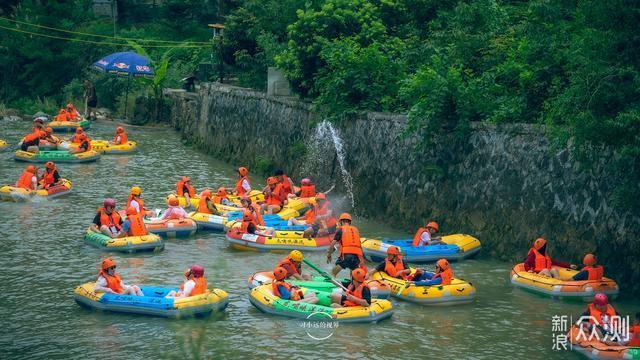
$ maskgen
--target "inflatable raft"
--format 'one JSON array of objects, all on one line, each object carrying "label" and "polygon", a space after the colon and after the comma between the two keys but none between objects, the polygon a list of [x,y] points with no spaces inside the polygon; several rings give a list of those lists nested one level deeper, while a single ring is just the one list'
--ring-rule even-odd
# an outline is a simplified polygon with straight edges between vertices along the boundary
[{"label": "inflatable raft", "polygon": [[[472,284],[461,279],[453,278],[450,285],[417,286],[412,282],[392,277],[383,271],[379,271],[372,274],[371,279],[384,281],[388,283],[391,288],[392,295],[400,299],[424,305],[444,306],[465,304],[473,302],[476,296],[476,289]],[[411,268],[413,274],[416,270]]]},{"label": "inflatable raft", "polygon": [[90,128],[90,123],[87,119],[83,119],[78,121],[53,121],[48,123],[46,127],[51,127],[54,132],[73,132],[79,127],[83,128],[85,131]]},{"label": "inflatable raft", "polygon": [[[343,290],[333,283],[322,276],[314,276],[309,280],[300,280],[288,279],[287,282],[298,286],[307,288],[316,291],[316,290],[326,292],[343,292]],[[391,293],[391,288],[386,282],[382,281],[370,279],[366,281],[370,289],[372,298],[387,299]],[[249,289],[266,284],[270,284],[273,282],[274,278],[273,272],[269,271],[255,272],[248,280]],[[344,284],[348,279],[339,279],[339,281]]]},{"label": "inflatable raft", "polygon": [[[271,284],[267,284],[256,287],[252,289],[249,297],[250,301],[255,307],[264,312],[270,314],[304,319],[308,321],[332,321],[358,323],[377,322],[391,317],[394,311],[393,305],[389,300],[379,299],[372,299],[372,304],[367,307],[358,306],[334,308],[330,307],[330,293],[319,291],[314,291],[319,299],[318,304],[309,304],[301,302],[280,299],[273,294]],[[307,293],[310,289],[302,288],[303,293]]]},{"label": "inflatable raft", "polygon": [[208,293],[184,298],[164,298],[172,290],[177,291],[177,288],[169,288],[146,286],[139,286],[145,296],[135,296],[94,292],[94,282],[89,282],[75,288],[74,299],[79,305],[88,307],[97,310],[175,318],[181,318],[206,315],[224,310],[228,304],[228,294],[223,289],[208,289]]},{"label": "inflatable raft", "polygon": [[[129,141],[123,144],[116,145],[112,144],[105,140],[91,140],[91,149],[99,153],[112,155],[117,154],[127,154],[132,153],[137,151],[137,143],[134,141]],[[79,144],[66,142],[64,142],[59,145],[59,149],[66,149],[64,150],[74,149],[78,148]]]},{"label": "inflatable raft", "polygon": [[5,150],[8,146],[7,142],[5,140],[1,140],[0,138],[0,151]]},{"label": "inflatable raft", "polygon": [[[305,225],[288,225],[286,220],[265,220],[265,226],[259,226],[259,229],[271,228],[277,231],[296,232],[302,233],[309,226]],[[230,220],[225,223],[225,230],[228,230],[232,228],[239,228],[242,223],[240,220]]]},{"label": "inflatable raft", "polygon": [[70,192],[72,187],[71,182],[65,179],[60,179],[60,183],[47,189],[31,190],[16,187],[8,185],[0,187],[0,200],[21,202],[22,201],[30,201],[36,199],[50,199],[64,195]]},{"label": "inflatable raft", "polygon": [[208,214],[197,212],[189,213],[189,218],[193,220],[197,223],[198,228],[203,230],[218,231],[224,231],[227,218],[223,216],[218,215]]},{"label": "inflatable raft", "polygon": [[[275,220],[287,220],[293,217],[297,217],[301,216],[305,212],[308,207],[309,201],[310,198],[301,198],[297,199],[290,199],[288,203],[283,208],[279,213],[275,214],[267,215],[263,215],[264,222]],[[227,215],[229,220],[240,220],[242,216],[242,211],[236,211],[234,212],[229,212]]]},{"label": "inflatable raft", "polygon": [[580,329],[574,325],[570,330],[567,336],[571,344],[571,349],[582,354],[590,359],[617,359],[640,360],[640,347],[635,347],[615,345],[608,345],[599,341],[594,336],[590,341],[589,339],[590,333],[587,331],[580,335]]},{"label": "inflatable raft", "polygon": [[450,261],[459,261],[476,255],[481,250],[481,245],[479,240],[471,236],[464,234],[455,234],[442,237],[442,241],[447,245],[412,246],[412,239],[400,240],[387,240],[383,241],[372,239],[362,239],[362,245],[364,256],[369,260],[375,262],[383,261],[390,246],[395,246],[400,248],[403,257],[407,262],[416,263],[434,262],[439,259],[444,258]]},{"label": "inflatable raft", "polygon": [[[554,297],[575,298],[586,298],[583,300],[591,300],[596,293],[601,292],[606,294],[611,297],[615,297],[619,292],[619,288],[616,282],[609,278],[604,277],[600,280],[591,280],[577,281],[556,279],[532,272],[528,272],[524,270],[524,264],[521,263],[514,266],[511,272],[511,283],[515,286],[534,292]],[[557,268],[562,279],[569,279],[579,272],[571,269],[553,266]]]},{"label": "inflatable raft", "polygon": [[41,151],[34,153],[18,150],[15,154],[14,159],[17,161],[22,161],[34,163],[42,163],[50,161],[57,163],[77,163],[92,162],[98,160],[101,155],[97,152],[92,150],[76,154],[72,154],[67,151],[62,151],[58,150],[52,151]]},{"label": "inflatable raft", "polygon": [[151,218],[145,222],[147,229],[150,233],[159,235],[165,238],[183,238],[192,236],[196,232],[198,227],[196,222],[193,220],[188,218],[184,219],[168,219],[162,220],[155,218]]},{"label": "inflatable raft", "polygon": [[302,237],[302,232],[296,231],[276,231],[275,236],[271,237],[267,237],[253,234],[242,233],[239,228],[232,228],[226,233],[226,238],[232,245],[235,249],[258,251],[262,252],[271,251],[297,250],[306,251],[327,251],[334,235],[316,238],[306,238]]},{"label": "inflatable raft", "polygon": [[87,243],[107,251],[129,252],[144,251],[158,251],[164,249],[164,240],[159,236],[155,234],[151,234],[142,236],[132,236],[120,238],[111,238],[101,233],[98,233],[88,230],[85,235],[84,239]]},{"label": "inflatable raft", "polygon": [[[254,203],[264,201],[264,195],[261,191],[257,190],[252,190],[248,195]],[[180,206],[185,207],[187,206],[186,198],[183,196],[179,196],[175,193],[167,196],[167,201],[169,197],[178,197],[180,204]],[[199,194],[198,194],[190,199],[190,204],[193,208],[197,208],[199,204]],[[240,197],[235,195],[228,195],[230,201],[235,204],[240,205]]]}]

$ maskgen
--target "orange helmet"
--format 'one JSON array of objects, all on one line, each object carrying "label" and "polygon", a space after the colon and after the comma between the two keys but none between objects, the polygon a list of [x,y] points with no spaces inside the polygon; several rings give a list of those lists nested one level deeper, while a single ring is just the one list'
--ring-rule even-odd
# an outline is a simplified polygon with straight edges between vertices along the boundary
[{"label": "orange helmet", "polygon": [[241,168],[237,168],[239,169],[237,170],[240,175],[240,176],[244,177],[248,175],[249,172],[247,168],[245,167],[239,167]]},{"label": "orange helmet", "polygon": [[177,197],[173,196],[169,197],[167,202],[169,206],[179,206],[179,199]]},{"label": "orange helmet", "polygon": [[439,231],[439,226],[437,222],[433,221],[432,221],[428,223],[427,222],[426,228],[432,228],[437,231]]},{"label": "orange helmet", "polygon": [[48,133],[52,133],[53,131],[54,130],[50,127],[46,127],[45,132]]},{"label": "orange helmet", "polygon": [[282,280],[286,277],[287,273],[287,271],[285,268],[281,267],[276,267],[273,272],[276,279],[277,280]]},{"label": "orange helmet", "polygon": [[133,215],[137,214],[137,211],[135,207],[131,206],[130,206],[126,208],[126,215]]},{"label": "orange helmet", "polygon": [[543,238],[537,238],[534,243],[534,247],[536,250],[540,250],[545,244],[546,246],[547,241]]},{"label": "orange helmet", "polygon": [[31,165],[29,165],[26,167],[26,171],[32,173],[32,174],[36,174],[36,170],[35,166]]},{"label": "orange helmet", "polygon": [[267,179],[267,185],[274,185],[278,183],[278,181],[276,177],[270,177],[268,178]]},{"label": "orange helmet", "polygon": [[586,254],[583,260],[583,264],[586,266],[592,266],[596,264],[596,258],[593,254],[589,253],[587,254]]},{"label": "orange helmet", "polygon": [[217,196],[218,196],[222,197],[227,196],[227,192],[225,187],[220,187],[217,191]]},{"label": "orange helmet", "polygon": [[445,270],[449,268],[449,262],[445,259],[439,259],[436,263],[436,264],[440,269],[444,271]]},{"label": "orange helmet", "polygon": [[83,128],[81,127],[77,127],[75,131],[76,135],[77,134],[83,133]]},{"label": "orange helmet", "polygon": [[106,270],[109,268],[117,266],[117,263],[113,260],[111,258],[107,258],[103,260],[101,264],[101,268],[102,270]]},{"label": "orange helmet", "polygon": [[190,178],[186,176],[183,176],[181,180],[184,182],[186,182],[190,181]]},{"label": "orange helmet", "polygon": [[122,133],[124,132],[124,128],[120,126],[116,128],[116,132],[118,133]]},{"label": "orange helmet", "polygon": [[245,210],[243,213],[242,220],[245,221],[252,221],[254,220],[253,215],[250,210]]},{"label": "orange helmet", "polygon": [[361,268],[355,268],[351,273],[353,279],[359,282],[364,282],[366,274],[366,272]]},{"label": "orange helmet", "polygon": [[53,170],[54,169],[55,169],[55,163],[50,161],[45,163],[45,168]]},{"label": "orange helmet", "polygon": [[352,221],[352,218],[350,214],[346,213],[342,213],[339,217],[339,221],[345,220]]},{"label": "orange helmet", "polygon": [[315,197],[316,200],[326,200],[326,196],[325,193],[317,193]]},{"label": "orange helmet", "polygon": [[400,251],[399,251],[398,247],[394,246],[390,246],[387,250],[387,254],[390,255],[400,255]]},{"label": "orange helmet", "polygon": [[211,197],[211,191],[209,190],[203,190],[201,193],[201,197]]}]

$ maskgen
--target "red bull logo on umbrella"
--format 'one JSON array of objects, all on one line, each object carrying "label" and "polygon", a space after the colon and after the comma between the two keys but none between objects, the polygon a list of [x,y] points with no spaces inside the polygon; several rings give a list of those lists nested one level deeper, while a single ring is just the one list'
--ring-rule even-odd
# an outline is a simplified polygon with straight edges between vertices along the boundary
[{"label": "red bull logo on umbrella", "polygon": [[122,63],[114,63],[113,66],[118,68],[121,69],[129,69],[130,65],[126,64],[121,62]]},{"label": "red bull logo on umbrella", "polygon": [[139,65],[136,65],[136,70],[139,71],[146,72],[150,72],[151,70],[151,68],[150,67],[145,65],[143,66]]}]

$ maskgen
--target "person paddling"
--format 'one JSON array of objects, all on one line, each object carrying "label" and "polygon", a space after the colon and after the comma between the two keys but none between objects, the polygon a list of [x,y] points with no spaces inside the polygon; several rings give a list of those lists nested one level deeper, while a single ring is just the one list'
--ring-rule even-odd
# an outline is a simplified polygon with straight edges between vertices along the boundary
[{"label": "person paddling", "polygon": [[302,274],[302,262],[304,258],[303,254],[298,250],[292,250],[290,254],[278,263],[277,267],[283,267],[287,272],[286,278],[292,278],[298,280],[310,280],[311,276],[308,274]]}]

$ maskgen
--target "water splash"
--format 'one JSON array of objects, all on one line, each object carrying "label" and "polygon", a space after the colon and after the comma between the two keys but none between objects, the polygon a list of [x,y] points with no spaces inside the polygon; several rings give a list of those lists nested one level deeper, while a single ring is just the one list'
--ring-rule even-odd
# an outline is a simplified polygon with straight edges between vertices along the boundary
[{"label": "water splash", "polygon": [[[346,156],[342,141],[337,130],[332,125],[329,121],[325,120],[316,126],[315,132],[308,146],[307,159],[306,163],[309,168],[305,169],[308,173],[318,173],[324,170],[330,169],[334,169],[335,162],[337,161],[344,188],[350,200],[352,209],[355,205],[353,190],[353,180],[346,168]],[[330,175],[334,180],[335,176],[332,170],[332,174],[321,174],[325,176]]]}]

